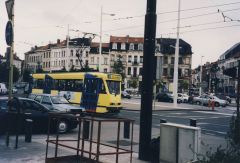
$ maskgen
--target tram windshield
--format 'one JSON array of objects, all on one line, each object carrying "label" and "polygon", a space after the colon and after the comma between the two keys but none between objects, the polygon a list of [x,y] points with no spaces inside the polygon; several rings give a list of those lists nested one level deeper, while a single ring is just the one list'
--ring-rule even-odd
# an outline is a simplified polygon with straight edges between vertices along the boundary
[{"label": "tram windshield", "polygon": [[118,81],[107,80],[107,82],[106,80],[109,91],[110,94],[120,94],[120,82]]}]

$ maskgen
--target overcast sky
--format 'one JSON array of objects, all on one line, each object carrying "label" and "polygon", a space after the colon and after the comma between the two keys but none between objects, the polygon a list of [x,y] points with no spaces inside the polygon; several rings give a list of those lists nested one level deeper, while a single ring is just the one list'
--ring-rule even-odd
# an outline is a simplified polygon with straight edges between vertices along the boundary
[{"label": "overcast sky", "polygon": [[[70,37],[84,36],[81,32],[89,32],[99,34],[100,28],[100,10],[103,5],[103,12],[115,14],[115,16],[103,15],[103,41],[109,42],[109,35],[120,36],[130,35],[132,37],[144,37],[144,16],[146,13],[146,4],[147,0],[16,0],[15,5],[15,51],[21,59],[24,59],[24,53],[30,50],[31,47],[35,45],[39,46],[48,44],[50,42],[55,43],[58,38],[62,40],[66,38],[68,23],[70,30]],[[181,20],[180,37],[191,45],[193,50],[192,69],[200,64],[201,56],[204,56],[203,63],[216,61],[219,57],[223,53],[232,46],[240,41],[240,21],[235,21],[240,19],[240,1],[236,0],[181,0]],[[171,38],[176,38],[177,12],[170,12],[178,9],[178,0],[157,0],[157,32],[156,37]],[[0,3],[0,54],[4,54],[6,50],[5,33],[6,24],[8,20],[7,13],[5,6],[5,0],[1,0]],[[100,40],[97,35],[94,41]],[[71,29],[81,31],[79,32],[71,31]],[[222,12],[225,17],[225,23],[222,14]],[[218,9],[221,11],[218,14]]]}]

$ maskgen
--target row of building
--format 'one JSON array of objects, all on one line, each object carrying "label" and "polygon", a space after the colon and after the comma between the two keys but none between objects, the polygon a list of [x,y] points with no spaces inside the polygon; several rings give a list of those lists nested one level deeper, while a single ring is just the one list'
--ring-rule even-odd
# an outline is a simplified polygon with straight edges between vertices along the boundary
[{"label": "row of building", "polygon": [[[39,47],[35,46],[29,51],[25,53],[25,68],[31,70],[34,74],[40,67],[45,72],[57,72],[65,69],[68,71],[73,67],[79,70],[87,66],[92,69],[107,73],[113,72],[113,66],[115,62],[120,57],[125,69],[124,72],[126,77],[124,82],[125,84],[125,88],[130,88],[130,81],[136,78],[141,86],[143,61],[143,48],[144,38],[127,36],[123,37],[114,36],[110,36],[110,41],[107,43],[102,43],[102,55],[99,55],[99,43],[93,42],[87,38],[78,38],[62,40],[62,41],[58,39],[56,43]],[[162,81],[170,91],[172,90],[174,69],[174,60],[176,39],[166,38],[156,38],[156,56],[158,56],[158,71]],[[178,71],[179,77],[179,82],[183,81],[189,84],[190,83],[192,59],[192,52],[191,45],[180,39],[179,67]]]},{"label": "row of building", "polygon": [[202,70],[201,72],[201,67],[199,65],[196,69],[192,70],[192,85],[199,89],[200,85],[200,77],[202,74],[202,84],[203,82],[207,84],[207,86],[203,86],[203,92],[208,92],[210,87],[212,91],[214,87],[214,93],[221,93],[223,94],[236,96],[237,88],[238,84],[237,79],[237,69],[238,63],[240,59],[240,43],[238,43],[234,45],[221,55],[217,61],[211,63],[207,62],[206,64],[202,65]]}]

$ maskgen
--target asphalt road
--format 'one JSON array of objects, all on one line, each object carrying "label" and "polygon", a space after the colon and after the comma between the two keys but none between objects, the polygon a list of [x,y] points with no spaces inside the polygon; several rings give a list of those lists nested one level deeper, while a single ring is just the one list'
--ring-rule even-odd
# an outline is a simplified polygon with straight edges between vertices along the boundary
[{"label": "asphalt road", "polygon": [[[165,110],[153,111],[152,120],[152,127],[155,128],[159,128],[160,124],[160,119],[166,119],[167,121],[168,122],[189,125],[190,121],[191,118],[197,120],[197,126],[201,128],[202,132],[202,134],[205,134],[214,136],[225,137],[227,133],[229,130],[229,125],[231,118],[234,113],[236,109],[236,107],[226,106],[228,107],[215,107],[215,111],[208,110],[209,108],[205,106],[201,106],[189,104],[180,104],[179,106],[183,108],[187,108],[190,110],[177,110],[167,111]],[[122,110],[119,116],[129,118],[135,119],[136,120],[136,124],[139,125],[140,121],[140,111],[132,111],[132,109],[135,109],[140,108],[140,99],[131,99],[129,100],[123,99],[122,102],[125,107],[126,110]],[[170,106],[173,104],[168,103],[158,102],[155,104],[158,106]]]}]

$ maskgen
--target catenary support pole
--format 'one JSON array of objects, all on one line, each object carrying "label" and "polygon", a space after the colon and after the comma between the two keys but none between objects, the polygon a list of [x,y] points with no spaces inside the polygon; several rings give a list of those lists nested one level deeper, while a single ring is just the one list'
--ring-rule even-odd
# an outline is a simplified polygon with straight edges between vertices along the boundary
[{"label": "catenary support pole", "polygon": [[147,3],[147,9],[145,17],[145,21],[144,42],[143,67],[143,73],[142,82],[143,86],[141,100],[140,124],[140,130],[139,141],[140,139],[139,148],[139,159],[149,161],[151,156],[150,151],[151,134],[152,128],[152,100],[153,86],[154,62],[155,46],[156,24],[156,18],[157,20],[156,11],[156,0],[148,0]]}]

